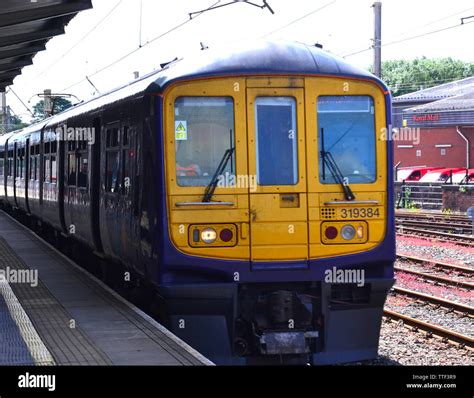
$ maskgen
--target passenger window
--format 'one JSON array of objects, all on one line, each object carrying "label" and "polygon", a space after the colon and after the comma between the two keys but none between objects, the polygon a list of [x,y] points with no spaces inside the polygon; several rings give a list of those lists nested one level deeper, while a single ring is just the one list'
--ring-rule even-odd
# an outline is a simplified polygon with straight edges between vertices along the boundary
[{"label": "passenger window", "polygon": [[128,195],[130,188],[130,169],[132,163],[130,157],[131,150],[130,152],[129,138],[130,134],[129,129],[126,125],[123,129],[122,142],[122,195]]},{"label": "passenger window", "polygon": [[117,150],[115,151],[107,151],[106,162],[106,191],[111,192],[118,192],[118,183],[119,161],[119,151]]},{"label": "passenger window", "polygon": [[76,156],[75,152],[71,152],[68,156],[68,185],[71,186],[76,186],[77,183],[76,178],[77,180],[76,165]]},{"label": "passenger window", "polygon": [[298,181],[298,155],[297,151],[298,135],[296,121],[296,100],[291,97],[258,97],[255,102],[255,121],[257,154],[256,158],[257,166],[257,183],[262,186],[265,185],[295,185]]},{"label": "passenger window", "polygon": [[120,182],[119,178],[120,164],[119,130],[116,126],[111,128],[107,129],[106,136],[106,162],[105,173],[106,171],[105,180],[105,190],[108,192],[115,193],[119,192]]},{"label": "passenger window", "polygon": [[174,113],[174,134],[176,157],[176,178],[179,186],[207,186],[210,182],[219,165],[224,158],[228,158],[227,164],[222,173],[231,175],[235,174],[234,131],[234,104],[232,98],[224,97],[181,97],[175,100]]},{"label": "passenger window", "polygon": [[45,153],[44,157],[45,161],[45,182],[52,183],[56,183],[57,177],[57,164],[56,159],[57,141],[52,141],[45,144]]},{"label": "passenger window", "polygon": [[8,166],[7,175],[8,177],[12,177],[13,175],[14,164],[13,155],[13,150],[9,150],[8,153]]},{"label": "passenger window", "polygon": [[88,184],[88,153],[86,152],[81,152],[83,153],[78,154],[77,158],[78,180],[78,187],[82,188],[86,188]]}]

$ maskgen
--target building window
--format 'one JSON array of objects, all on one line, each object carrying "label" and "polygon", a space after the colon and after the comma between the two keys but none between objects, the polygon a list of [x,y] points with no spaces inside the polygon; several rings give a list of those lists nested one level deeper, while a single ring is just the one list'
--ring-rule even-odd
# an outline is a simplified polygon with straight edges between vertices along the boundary
[{"label": "building window", "polygon": [[417,150],[416,151],[416,155],[417,157],[421,157],[421,150],[419,149]]}]

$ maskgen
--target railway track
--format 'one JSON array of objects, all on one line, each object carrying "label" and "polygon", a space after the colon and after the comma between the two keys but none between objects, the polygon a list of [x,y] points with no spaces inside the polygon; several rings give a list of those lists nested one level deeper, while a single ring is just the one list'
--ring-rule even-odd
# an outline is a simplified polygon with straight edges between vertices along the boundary
[{"label": "railway track", "polygon": [[435,282],[467,289],[474,289],[474,283],[453,279],[446,277],[435,275],[417,271],[402,267],[394,266],[395,271],[401,272],[417,276],[428,281],[433,281]]},{"label": "railway track", "polygon": [[424,212],[416,212],[396,211],[395,215],[397,219],[402,220],[418,220],[443,223],[450,222],[457,223],[463,225],[472,225],[471,219],[464,215],[448,214],[444,213]]},{"label": "railway track", "polygon": [[453,234],[464,235],[471,235],[472,230],[472,226],[468,224],[463,224],[452,222],[431,222],[426,220],[422,221],[416,220],[396,220],[396,225],[399,226],[407,227],[424,228],[431,229],[435,228],[436,231],[440,231],[449,233]]},{"label": "railway track", "polygon": [[455,271],[468,276],[474,276],[474,268],[467,267],[459,265],[442,262],[430,259],[426,259],[414,256],[407,255],[403,254],[397,254],[397,258],[403,260],[407,260],[414,263],[426,264],[430,264],[437,268],[448,271]]},{"label": "railway track", "polygon": [[404,295],[425,303],[433,304],[459,313],[465,316],[474,317],[474,307],[463,304],[442,298],[400,287],[394,286],[391,291],[397,294]]},{"label": "railway track", "polygon": [[440,241],[446,242],[447,241],[460,245],[470,247],[474,247],[474,236],[456,234],[448,233],[431,229],[425,229],[412,226],[408,227],[400,224],[397,227],[397,234],[402,236],[413,237],[426,237]]},{"label": "railway track", "polygon": [[[385,308],[384,315],[386,318],[401,321],[407,326],[409,326],[416,331],[421,330],[431,336],[437,336],[443,340],[456,343],[471,350],[474,350],[474,339],[469,336],[446,328],[435,324],[431,323]],[[409,297],[413,298],[424,303],[433,304],[461,314],[462,316],[474,317],[474,308],[467,305],[456,302],[407,289],[396,286],[392,288],[392,292]]]},{"label": "railway track", "polygon": [[444,340],[456,343],[471,350],[474,350],[474,339],[469,336],[447,329],[437,325],[416,319],[389,309],[384,309],[384,314],[385,318],[403,322],[407,326],[409,326],[416,331],[421,330],[428,334],[428,336],[438,336]]}]

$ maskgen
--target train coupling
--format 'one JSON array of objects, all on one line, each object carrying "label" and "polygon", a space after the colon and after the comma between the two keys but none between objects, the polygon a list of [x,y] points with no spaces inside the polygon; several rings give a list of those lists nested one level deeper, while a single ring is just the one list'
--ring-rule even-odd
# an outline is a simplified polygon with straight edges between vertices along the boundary
[{"label": "train coupling", "polygon": [[319,336],[319,331],[279,331],[273,332],[266,332],[261,335],[259,339],[259,350],[262,355],[273,355],[296,354],[305,354],[310,353],[313,339],[317,339]]}]

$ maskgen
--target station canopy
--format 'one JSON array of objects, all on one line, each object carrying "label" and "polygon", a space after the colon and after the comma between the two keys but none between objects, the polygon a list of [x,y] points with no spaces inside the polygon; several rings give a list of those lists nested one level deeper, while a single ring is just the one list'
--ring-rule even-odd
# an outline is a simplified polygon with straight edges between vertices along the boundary
[{"label": "station canopy", "polygon": [[45,50],[46,44],[51,38],[64,33],[65,26],[81,11],[92,8],[91,0],[0,0],[0,92],[4,92],[7,87],[12,84],[15,77],[21,74],[22,68],[33,63],[33,57],[39,52]]}]

